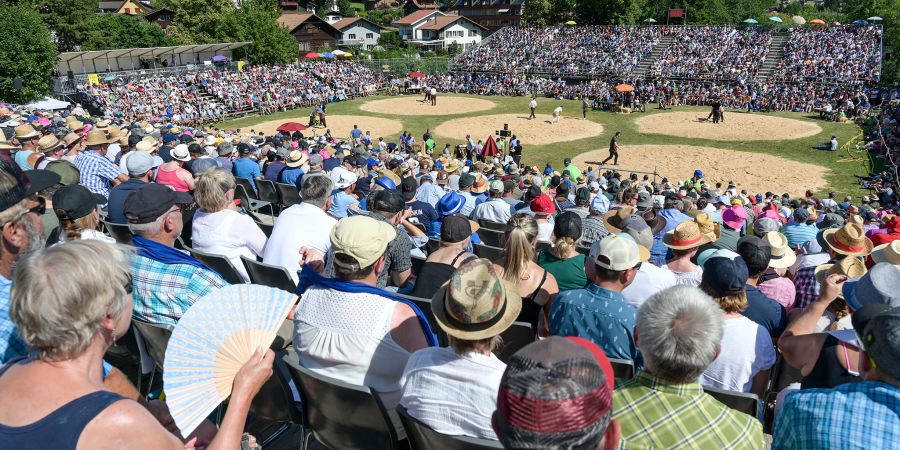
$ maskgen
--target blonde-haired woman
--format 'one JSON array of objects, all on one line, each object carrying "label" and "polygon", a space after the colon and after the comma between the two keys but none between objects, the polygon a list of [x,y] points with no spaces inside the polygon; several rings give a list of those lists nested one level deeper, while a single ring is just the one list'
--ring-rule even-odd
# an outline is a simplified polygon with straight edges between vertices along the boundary
[{"label": "blonde-haired woman", "polygon": [[52,201],[54,211],[60,223],[58,235],[51,235],[49,240],[48,245],[58,242],[72,241],[82,239],[91,239],[103,241],[109,243],[115,243],[115,240],[98,231],[100,220],[96,205],[106,203],[106,198],[101,195],[93,193],[81,185],[70,185],[61,187],[53,194]]},{"label": "blonde-haired woman", "polygon": [[538,232],[538,225],[533,217],[523,213],[514,215],[507,223],[504,236],[504,256],[493,263],[498,271],[505,280],[517,286],[519,294],[522,298],[522,307],[521,312],[517,320],[531,323],[534,329],[541,335],[548,335],[547,323],[552,300],[559,291],[555,277],[537,264],[534,261]]},{"label": "blonde-haired woman", "polygon": [[[120,247],[91,240],[78,240],[39,251],[19,262],[11,291],[10,317],[22,339],[36,356],[15,358],[0,368],[0,438],[3,448],[104,449],[132,448],[163,449],[194,448],[193,440],[186,445],[164,428],[144,407],[109,390],[102,382],[102,358],[109,347],[129,329],[132,312],[130,255]],[[271,374],[274,355],[270,349],[252,355],[235,377],[228,409],[216,435],[206,449],[240,449],[242,430],[253,398]]]},{"label": "blonde-haired woman", "polygon": [[208,253],[222,255],[228,258],[246,282],[250,280],[240,258],[242,255],[252,259],[263,254],[267,238],[257,224],[248,216],[239,212],[234,202],[234,192],[236,185],[234,177],[229,171],[221,168],[212,168],[200,175],[195,186],[194,198],[199,208],[194,215],[192,225],[192,244],[194,249]]}]

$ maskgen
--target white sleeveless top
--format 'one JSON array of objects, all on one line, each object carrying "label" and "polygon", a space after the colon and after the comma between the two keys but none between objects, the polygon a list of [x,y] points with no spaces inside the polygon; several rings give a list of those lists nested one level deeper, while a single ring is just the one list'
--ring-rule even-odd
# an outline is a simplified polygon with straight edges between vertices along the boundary
[{"label": "white sleeveless top", "polygon": [[398,302],[370,294],[341,292],[328,289],[312,288],[302,296],[294,315],[295,326],[293,344],[298,354],[301,365],[316,372],[351,384],[368,386],[379,393],[388,409],[394,409],[399,402],[401,394],[400,378],[411,354],[395,342],[390,335],[393,311]]}]

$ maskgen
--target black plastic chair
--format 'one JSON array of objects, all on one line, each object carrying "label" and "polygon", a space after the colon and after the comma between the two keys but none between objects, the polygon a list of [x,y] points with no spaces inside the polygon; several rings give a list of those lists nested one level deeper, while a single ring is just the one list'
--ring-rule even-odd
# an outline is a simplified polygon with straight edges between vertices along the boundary
[{"label": "black plastic chair", "polygon": [[261,179],[257,179],[256,183],[258,191],[258,199],[262,201],[268,202],[274,205],[281,205],[281,202],[277,188],[275,187],[275,183],[269,180]]},{"label": "black plastic chair", "polygon": [[503,449],[502,445],[497,441],[464,436],[452,436],[439,433],[417,419],[409,415],[403,406],[397,405],[396,411],[406,432],[412,450],[430,450],[434,449],[447,450],[470,450]]},{"label": "black plastic chair", "polygon": [[579,246],[577,246],[576,248],[578,252],[586,256],[590,254],[591,247]]},{"label": "black plastic chair", "polygon": [[412,268],[412,274],[417,275],[419,274],[427,259],[416,256],[411,256]]},{"label": "black plastic chair", "polygon": [[168,341],[170,338],[174,327],[169,325],[155,324],[142,321],[136,319],[132,319],[132,324],[136,331],[141,337],[145,345],[147,353],[154,362],[161,373],[163,370],[163,364]]},{"label": "black plastic chair", "polygon": [[480,258],[485,258],[491,261],[495,261],[503,257],[505,250],[501,248],[479,244],[474,245],[474,253]]},{"label": "black plastic chair", "polygon": [[730,391],[711,387],[703,386],[703,390],[718,401],[732,409],[749,415],[758,419],[759,406],[760,402],[756,394],[733,391]]},{"label": "black plastic chair", "polygon": [[294,401],[293,394],[289,384],[291,376],[283,359],[288,353],[284,350],[278,350],[273,365],[273,374],[263,385],[251,402],[250,409],[252,420],[245,430],[258,437],[266,436],[260,443],[264,448],[279,437],[290,428],[292,424],[302,424],[302,419],[299,408]]},{"label": "black plastic chair", "polygon": [[634,363],[630,360],[613,358],[608,358],[611,364],[616,378],[624,379],[628,380],[633,378],[635,373]]},{"label": "black plastic chair", "polygon": [[429,324],[431,329],[437,335],[439,343],[442,347],[448,345],[448,341],[446,333],[440,328],[435,319],[431,307],[431,300],[407,295],[397,294],[398,296],[411,301],[422,311]]},{"label": "black plastic chair", "polygon": [[540,241],[542,242],[537,242],[535,246],[535,259],[542,251],[550,249],[552,247],[550,243],[548,242],[544,242]]},{"label": "black plastic chair", "polygon": [[515,322],[500,335],[503,342],[500,348],[496,349],[493,353],[503,362],[508,362],[512,355],[535,340],[536,334],[529,322]]},{"label": "black plastic chair", "polygon": [[287,269],[281,266],[276,266],[262,263],[242,255],[241,259],[246,269],[252,283],[284,290],[290,292],[294,292],[296,286]]},{"label": "black plastic chair", "polygon": [[502,247],[503,232],[492,230],[485,228],[481,228],[476,232],[482,241],[483,244],[495,247]]},{"label": "black plastic chair", "polygon": [[196,259],[223,277],[229,284],[241,284],[246,282],[228,258],[224,256],[211,254],[194,249],[188,249],[189,253]]},{"label": "black plastic chair", "polygon": [[117,243],[128,245],[132,244],[133,235],[127,224],[119,224],[103,221],[103,224],[110,236],[115,239]]},{"label": "black plastic chair", "polygon": [[297,355],[289,354],[283,359],[301,396],[305,434],[301,449],[307,449],[309,436],[313,436],[326,447],[332,449],[347,449],[398,450],[402,447],[398,441],[398,437],[387,411],[380,399],[374,395],[369,387],[352,385],[314,372],[301,366]]},{"label": "black plastic chair", "polygon": [[275,183],[276,190],[278,191],[281,205],[286,208],[303,202],[298,189],[294,184]]},{"label": "black plastic chair", "polygon": [[428,254],[430,254],[436,251],[440,248],[440,240],[438,240],[433,238],[429,238],[428,242],[427,242],[425,247],[427,255]]},{"label": "black plastic chair", "polygon": [[479,219],[477,222],[482,229],[486,229],[496,231],[505,232],[506,223],[498,222],[491,221],[486,219]]},{"label": "black plastic chair", "polygon": [[240,184],[236,186],[234,196],[241,201],[241,207],[250,212],[256,212],[263,208],[268,207],[272,216],[276,215],[274,211],[275,206],[271,203],[255,199],[249,196],[248,191],[245,187]]},{"label": "black plastic chair", "polygon": [[263,232],[266,236],[267,238],[270,237],[274,228],[274,225],[267,224],[257,220],[253,220],[256,224]]},{"label": "black plastic chair", "polygon": [[257,193],[253,186],[252,182],[249,179],[241,177],[235,177],[236,182],[238,186],[242,186],[250,198],[254,199],[258,199]]}]

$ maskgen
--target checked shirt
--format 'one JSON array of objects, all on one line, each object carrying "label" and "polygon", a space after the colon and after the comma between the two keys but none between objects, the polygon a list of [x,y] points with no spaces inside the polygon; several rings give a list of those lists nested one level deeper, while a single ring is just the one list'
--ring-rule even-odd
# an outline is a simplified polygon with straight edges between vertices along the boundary
[{"label": "checked shirt", "polygon": [[119,168],[111,162],[105,157],[92,150],[86,150],[78,155],[75,160],[75,166],[80,170],[80,184],[84,186],[89,190],[94,193],[100,194],[108,198],[112,185],[112,180],[116,179],[120,173]]},{"label": "checked shirt", "polygon": [[622,437],[621,448],[628,449],[760,449],[764,448],[762,424],[753,417],[733,410],[705,394],[701,385],[696,383],[680,385],[670,384],[642,370],[633,378],[616,387],[613,396],[613,416],[621,425]]},{"label": "checked shirt", "polygon": [[167,264],[135,254],[132,265],[133,300],[134,302],[133,317],[138,320],[150,323],[174,326],[191,305],[208,293],[228,284],[219,274],[187,264]]}]

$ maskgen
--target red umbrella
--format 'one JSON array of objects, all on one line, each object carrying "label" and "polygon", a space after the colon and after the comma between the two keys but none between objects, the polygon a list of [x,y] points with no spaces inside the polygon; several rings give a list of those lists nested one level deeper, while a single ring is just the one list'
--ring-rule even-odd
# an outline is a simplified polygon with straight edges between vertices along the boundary
[{"label": "red umbrella", "polygon": [[310,59],[318,58],[319,56],[319,54],[315,52],[310,52],[305,55],[305,58]]},{"label": "red umbrella", "polygon": [[294,122],[286,122],[278,127],[276,130],[279,132],[288,133],[305,130],[309,127],[300,123]]},{"label": "red umbrella", "polygon": [[493,136],[489,135],[483,148],[483,155],[486,157],[491,157],[499,155],[499,150],[494,140]]},{"label": "red umbrella", "polygon": [[415,72],[410,72],[408,75],[409,78],[425,78],[428,76],[427,75],[423,73],[418,71],[413,71]]}]

